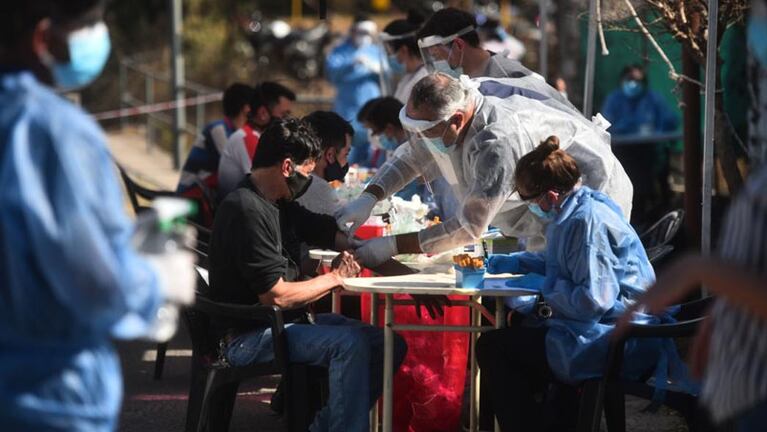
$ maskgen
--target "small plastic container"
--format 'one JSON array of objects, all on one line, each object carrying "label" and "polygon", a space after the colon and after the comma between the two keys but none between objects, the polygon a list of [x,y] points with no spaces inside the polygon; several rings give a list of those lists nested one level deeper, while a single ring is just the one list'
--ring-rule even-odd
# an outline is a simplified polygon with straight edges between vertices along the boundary
[{"label": "small plastic container", "polygon": [[456,287],[461,288],[482,288],[485,272],[485,268],[477,269],[461,267],[454,264],[456,279]]},{"label": "small plastic container", "polygon": [[380,216],[372,216],[362,225],[358,229],[354,235],[358,237],[363,240],[368,240],[373,238],[380,237],[384,236],[385,232],[386,225],[383,220]]}]

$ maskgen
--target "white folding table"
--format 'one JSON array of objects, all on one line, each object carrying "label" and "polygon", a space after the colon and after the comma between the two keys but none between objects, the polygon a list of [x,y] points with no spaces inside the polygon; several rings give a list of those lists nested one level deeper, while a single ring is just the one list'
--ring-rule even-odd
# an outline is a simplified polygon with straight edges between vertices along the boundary
[{"label": "white folding table", "polygon": [[[385,300],[384,325],[384,350],[383,407],[382,419],[384,432],[392,432],[393,384],[393,332],[397,330],[406,331],[465,332],[471,333],[470,355],[471,367],[470,396],[470,432],[477,432],[479,427],[479,371],[476,361],[475,350],[478,333],[492,329],[504,327],[505,322],[503,297],[536,295],[537,291],[518,288],[508,288],[503,285],[512,275],[489,275],[486,280],[486,288],[456,288],[455,274],[441,273],[432,274],[419,273],[407,275],[384,277],[350,278],[344,280],[344,288],[349,291],[361,293],[372,293],[371,313],[374,325],[377,321],[376,316],[378,295],[382,294]],[[394,300],[394,294],[429,295],[445,296],[452,295],[468,296],[468,300],[451,302],[453,306],[469,307],[471,318],[468,326],[395,324],[393,309],[395,305],[414,305],[414,300]],[[483,296],[496,298],[496,312],[494,317],[480,304]],[[493,326],[482,326],[481,319],[483,315]]]}]

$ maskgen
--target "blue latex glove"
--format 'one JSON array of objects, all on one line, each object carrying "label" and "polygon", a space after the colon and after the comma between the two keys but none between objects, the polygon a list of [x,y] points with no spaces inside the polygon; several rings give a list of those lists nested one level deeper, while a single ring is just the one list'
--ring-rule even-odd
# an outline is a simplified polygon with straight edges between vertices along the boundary
[{"label": "blue latex glove", "polygon": [[487,264],[487,272],[491,274],[510,273],[520,273],[520,268],[519,253],[513,253],[511,254],[494,254],[489,257]]},{"label": "blue latex glove", "polygon": [[522,288],[529,289],[540,290],[541,287],[545,279],[545,276],[535,273],[529,273],[521,277],[506,282],[506,287],[517,288]]}]

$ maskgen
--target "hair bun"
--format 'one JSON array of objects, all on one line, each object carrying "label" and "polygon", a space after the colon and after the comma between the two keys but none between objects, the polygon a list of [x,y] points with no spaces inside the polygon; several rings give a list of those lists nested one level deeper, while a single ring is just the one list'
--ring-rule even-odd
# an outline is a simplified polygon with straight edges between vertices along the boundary
[{"label": "hair bun", "polygon": [[556,136],[552,135],[547,138],[542,142],[540,147],[544,154],[547,156],[555,152],[560,149],[560,139]]}]

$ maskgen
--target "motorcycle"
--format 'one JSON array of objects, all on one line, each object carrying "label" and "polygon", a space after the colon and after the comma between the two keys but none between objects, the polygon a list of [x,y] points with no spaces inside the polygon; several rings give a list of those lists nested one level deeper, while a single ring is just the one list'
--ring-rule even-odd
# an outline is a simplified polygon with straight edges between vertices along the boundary
[{"label": "motorcycle", "polygon": [[255,60],[261,70],[280,71],[298,80],[311,80],[322,76],[323,72],[325,48],[332,41],[332,36],[327,25],[323,22],[309,28],[292,27],[284,20],[269,20],[263,17],[260,12],[254,12],[248,25],[248,39],[254,50]]}]

